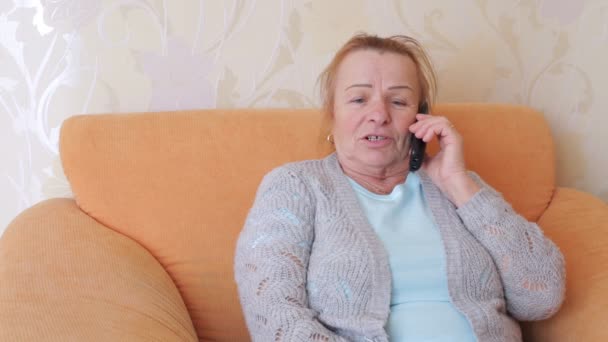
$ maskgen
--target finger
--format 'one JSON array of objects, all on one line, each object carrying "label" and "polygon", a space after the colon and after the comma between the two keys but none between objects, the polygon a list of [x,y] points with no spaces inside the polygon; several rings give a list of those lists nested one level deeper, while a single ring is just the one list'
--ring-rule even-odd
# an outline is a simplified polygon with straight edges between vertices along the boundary
[{"label": "finger", "polygon": [[442,117],[437,117],[427,114],[419,114],[417,115],[418,121],[414,122],[409,128],[410,132],[414,133],[416,132],[424,126],[436,121],[436,120],[441,118]]},{"label": "finger", "polygon": [[437,117],[430,119],[423,122],[419,122],[417,126],[414,127],[413,131],[418,138],[422,138],[427,136],[427,132],[430,130],[434,131],[436,135],[444,136],[449,134],[448,129],[452,127],[451,123],[445,118],[441,117]]},{"label": "finger", "polygon": [[417,130],[415,134],[416,138],[422,139],[425,142],[429,142],[435,136],[435,132],[433,128],[433,126],[424,126]]},{"label": "finger", "polygon": [[417,114],[416,117],[417,121],[413,122],[409,127],[410,132],[415,132],[416,129],[421,126],[424,121],[430,119],[428,118],[432,118],[432,115],[426,114]]},{"label": "finger", "polygon": [[416,132],[416,137],[423,139],[423,141],[428,142],[432,140],[434,136],[437,136],[440,142],[451,142],[449,141],[455,142],[462,139],[460,135],[452,126],[449,122],[445,121],[438,121],[422,128]]},{"label": "finger", "polygon": [[420,125],[424,125],[439,122],[448,122],[450,121],[446,118],[442,116],[422,115],[420,115],[420,119],[415,123],[419,123]]},{"label": "finger", "polygon": [[418,122],[414,127],[413,125],[412,133],[418,138],[423,138],[427,131],[430,126],[428,121],[424,122]]},{"label": "finger", "polygon": [[426,120],[430,118],[436,117],[438,117],[431,114],[424,114],[420,113],[416,114],[416,120],[422,120],[422,121]]},{"label": "finger", "polygon": [[421,139],[426,143],[430,142],[435,136],[435,132],[431,129],[430,129],[425,132]]},{"label": "finger", "polygon": [[439,137],[443,137],[448,135],[447,129],[447,125],[445,123],[441,122],[437,122],[428,126],[426,131],[423,136],[423,141],[428,142],[430,142],[435,136]]},{"label": "finger", "polygon": [[447,118],[443,117],[437,117],[436,120],[431,121],[433,122],[427,121],[427,124],[430,126],[437,126],[435,125],[441,126],[441,127],[446,129],[445,133],[448,129],[452,129],[456,132],[455,127]]}]

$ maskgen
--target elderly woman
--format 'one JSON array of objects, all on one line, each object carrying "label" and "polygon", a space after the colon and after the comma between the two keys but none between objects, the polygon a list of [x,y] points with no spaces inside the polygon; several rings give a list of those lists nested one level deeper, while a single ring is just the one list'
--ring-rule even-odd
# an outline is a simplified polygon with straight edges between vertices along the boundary
[{"label": "elderly woman", "polygon": [[[272,171],[263,179],[237,245],[235,264],[236,281],[249,331],[255,341],[522,341],[517,320],[542,320],[554,314],[563,300],[565,288],[563,256],[536,224],[526,221],[493,189],[466,168],[463,152],[463,140],[454,126],[443,116],[419,114],[422,104],[432,105],[435,93],[434,71],[422,47],[412,38],[401,36],[386,38],[358,34],[344,45],[321,76],[325,112],[331,120],[330,141],[335,144],[335,153],[321,160],[310,160],[287,164]],[[410,171],[411,144],[416,137],[426,142],[437,137],[441,150],[432,157],[427,156],[421,169]]]}]

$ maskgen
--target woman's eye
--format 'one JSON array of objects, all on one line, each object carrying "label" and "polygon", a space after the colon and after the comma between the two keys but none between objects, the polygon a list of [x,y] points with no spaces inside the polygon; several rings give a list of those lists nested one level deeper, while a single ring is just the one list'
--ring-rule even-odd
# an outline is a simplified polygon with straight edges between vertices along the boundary
[{"label": "woman's eye", "polygon": [[364,99],[362,98],[355,98],[351,100],[352,103],[356,103],[359,104],[364,103]]},{"label": "woman's eye", "polygon": [[407,106],[407,103],[403,101],[397,100],[393,100],[392,103],[397,106]]}]

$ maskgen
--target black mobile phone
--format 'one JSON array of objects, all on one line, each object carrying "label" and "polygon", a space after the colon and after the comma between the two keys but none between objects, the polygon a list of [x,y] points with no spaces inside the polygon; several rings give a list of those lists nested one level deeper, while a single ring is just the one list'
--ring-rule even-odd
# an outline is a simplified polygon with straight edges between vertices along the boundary
[{"label": "black mobile phone", "polygon": [[[411,138],[410,147],[411,150],[410,155],[410,163],[409,167],[410,171],[417,171],[422,165],[423,160],[425,154],[426,144],[423,140],[418,138],[413,134],[411,134]],[[428,114],[428,106],[427,102],[423,102],[419,108],[419,113],[424,114]]]}]

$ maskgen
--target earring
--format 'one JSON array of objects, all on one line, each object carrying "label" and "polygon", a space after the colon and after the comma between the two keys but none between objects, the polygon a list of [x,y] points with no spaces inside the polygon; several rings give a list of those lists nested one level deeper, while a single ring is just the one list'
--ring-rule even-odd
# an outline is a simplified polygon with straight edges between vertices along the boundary
[{"label": "earring", "polygon": [[326,140],[333,145],[334,143],[333,133],[332,135],[331,133],[327,135]]}]

